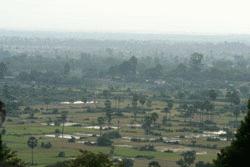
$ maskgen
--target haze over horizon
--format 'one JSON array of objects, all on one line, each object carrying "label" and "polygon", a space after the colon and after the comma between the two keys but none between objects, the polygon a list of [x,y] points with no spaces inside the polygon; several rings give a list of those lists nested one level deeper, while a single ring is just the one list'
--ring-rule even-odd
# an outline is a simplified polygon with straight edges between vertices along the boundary
[{"label": "haze over horizon", "polygon": [[245,0],[222,0],[218,1],[214,0],[207,1],[193,0],[185,1],[177,0],[173,1],[169,0],[158,0],[157,2],[152,0],[145,1],[141,0],[129,0],[125,1],[119,0],[110,0],[102,1],[94,0],[90,1],[74,0],[38,0],[34,1],[30,0],[9,0],[1,3],[0,10],[0,29],[8,30],[29,31],[50,31],[73,32],[96,32],[101,33],[105,32],[120,33],[131,33],[176,34],[250,34],[250,22],[247,20],[250,15],[250,10],[248,10],[249,2]]}]

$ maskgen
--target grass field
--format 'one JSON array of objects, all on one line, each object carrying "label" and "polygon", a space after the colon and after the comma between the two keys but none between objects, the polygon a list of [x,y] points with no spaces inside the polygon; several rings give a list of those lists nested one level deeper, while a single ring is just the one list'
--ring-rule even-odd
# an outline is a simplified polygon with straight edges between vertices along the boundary
[{"label": "grass field", "polygon": [[[190,144],[193,138],[188,136],[193,135],[200,135],[203,133],[192,133],[189,131],[179,131],[184,128],[194,130],[196,127],[190,127],[184,124],[184,119],[176,110],[178,104],[175,105],[171,112],[171,127],[164,126],[159,130],[155,130],[156,132],[160,132],[162,137],[177,138],[180,140],[179,144],[175,144],[151,141],[143,142],[133,142],[123,137],[156,138],[154,135],[145,135],[145,134],[142,128],[129,128],[128,124],[132,123],[132,113],[124,113],[122,117],[115,116],[112,122],[112,126],[117,126],[117,120],[120,120],[120,133],[123,138],[115,139],[113,141],[113,145],[115,146],[114,157],[125,157],[134,158],[136,167],[145,167],[152,158],[158,160],[162,166],[176,166],[175,162],[179,159],[182,152],[186,150],[195,150],[197,153],[197,157],[196,161],[203,161],[210,162],[215,158],[217,153],[221,148],[230,144],[230,141],[207,141],[207,137],[197,137],[195,146]],[[54,134],[55,129],[61,129],[61,126],[51,126],[44,124],[49,118],[53,120],[60,114],[44,114],[46,106],[42,104],[31,106],[34,109],[38,109],[45,108],[40,112],[35,114],[33,119],[30,119],[28,114],[21,114],[20,118],[9,117],[5,123],[5,127],[7,131],[3,138],[4,142],[11,148],[17,152],[18,156],[26,162],[30,162],[31,156],[31,149],[28,148],[27,143],[28,138],[33,135],[38,138],[39,144],[34,150],[34,154],[36,166],[45,166],[56,162],[73,158],[79,153],[78,149],[89,150],[96,152],[101,152],[109,154],[111,148],[107,147],[91,146],[79,143],[77,142],[82,140],[87,141],[96,141],[96,137],[83,137],[74,143],[69,143],[66,139],[46,137],[45,135]],[[65,130],[64,134],[72,135],[76,135],[80,133],[95,134],[99,134],[99,129],[89,129],[85,126],[95,125],[97,124],[96,119],[100,116],[105,116],[103,112],[87,112],[86,106],[82,105],[50,104],[46,113],[51,112],[55,107],[60,111],[68,111],[68,117],[67,122],[79,123],[82,126],[65,126]],[[222,128],[228,124],[226,123],[234,118],[230,114],[226,113],[221,115],[213,116],[213,121],[217,123]],[[164,102],[160,101],[154,101],[150,112],[157,112],[159,116],[158,122],[160,123],[164,115],[161,111],[164,107]],[[153,144],[157,151],[141,151],[137,148],[146,144]],[[52,145],[51,149],[41,148],[40,143],[49,141]],[[103,107],[103,102],[101,99],[96,106],[92,105],[93,108],[99,108]],[[130,102],[126,100],[121,103],[121,108],[127,107]],[[205,146],[210,145],[217,145],[217,147],[211,148],[201,147],[197,147],[197,145],[201,145]],[[64,151],[66,156],[62,158],[58,157],[59,151]],[[138,116],[137,123],[141,123],[143,115],[139,114]],[[165,152],[161,150],[175,150],[170,152]],[[222,103],[215,103],[219,107]],[[180,138],[180,136],[187,136],[183,138]],[[242,115],[239,119],[243,119]],[[111,130],[103,130],[105,132]],[[146,157],[150,157],[150,159],[144,158]]]}]

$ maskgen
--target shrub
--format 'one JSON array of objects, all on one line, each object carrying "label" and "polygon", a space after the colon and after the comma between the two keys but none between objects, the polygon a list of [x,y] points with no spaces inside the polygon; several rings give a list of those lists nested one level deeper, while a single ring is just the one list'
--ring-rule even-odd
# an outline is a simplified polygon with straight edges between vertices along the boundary
[{"label": "shrub", "polygon": [[100,146],[111,146],[112,145],[112,141],[106,136],[104,135],[97,138],[97,145]]},{"label": "shrub", "polygon": [[75,137],[71,136],[70,140],[69,138],[68,141],[70,143],[75,143],[76,139]]},{"label": "shrub", "polygon": [[52,147],[52,144],[49,142],[41,142],[41,147],[44,148],[48,149]]},{"label": "shrub", "polygon": [[58,157],[65,157],[65,152],[64,151],[60,151],[58,154]]}]

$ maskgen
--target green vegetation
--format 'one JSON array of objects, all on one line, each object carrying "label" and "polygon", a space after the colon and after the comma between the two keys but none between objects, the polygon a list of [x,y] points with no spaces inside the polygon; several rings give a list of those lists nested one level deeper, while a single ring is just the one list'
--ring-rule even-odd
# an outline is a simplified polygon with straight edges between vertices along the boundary
[{"label": "green vegetation", "polygon": [[249,144],[250,138],[250,99],[248,102],[248,113],[244,121],[243,120],[239,129],[238,129],[234,139],[231,144],[231,145],[221,150],[222,151],[218,154],[218,158],[214,161],[215,166],[218,167],[234,167],[238,166],[247,167],[249,162],[250,146],[250,142]]},{"label": "green vegetation", "polygon": [[[144,42],[140,41],[76,41],[72,38],[72,41],[56,39],[45,50],[37,40],[27,39],[22,45],[15,39],[10,38],[0,53],[0,99],[7,105],[1,113],[1,126],[5,119],[5,123],[1,127],[2,150],[21,166],[27,164],[38,167],[47,166],[68,166],[72,167],[87,163],[103,160],[103,166],[120,166],[132,167],[159,166],[206,167],[210,166],[215,158],[215,164],[223,164],[230,159],[231,153],[238,161],[245,157],[234,150],[240,150],[247,151],[249,147],[243,147],[249,140],[247,135],[249,130],[248,121],[248,116],[243,124],[239,124],[247,114],[247,101],[250,96],[250,59],[246,50],[250,50],[246,45],[240,56],[235,56],[235,52],[240,50],[225,43],[211,45],[203,43],[214,52],[214,56],[201,46],[193,43],[177,44],[168,44],[161,41]],[[226,52],[222,52],[224,47],[230,48]],[[1,161],[7,164],[13,160]],[[223,148],[217,159],[217,153]],[[236,45],[243,48],[238,42]],[[45,39],[40,39],[43,44]],[[240,136],[246,136],[245,140]]]}]

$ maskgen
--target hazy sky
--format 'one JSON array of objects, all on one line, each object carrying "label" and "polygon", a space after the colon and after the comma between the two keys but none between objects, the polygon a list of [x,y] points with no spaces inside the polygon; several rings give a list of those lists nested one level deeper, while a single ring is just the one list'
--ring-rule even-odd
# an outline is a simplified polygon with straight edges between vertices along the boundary
[{"label": "hazy sky", "polygon": [[250,0],[0,0],[0,29],[25,30],[65,31],[116,32],[132,32],[155,33],[207,33],[212,34],[237,33],[246,33],[250,34]]}]

